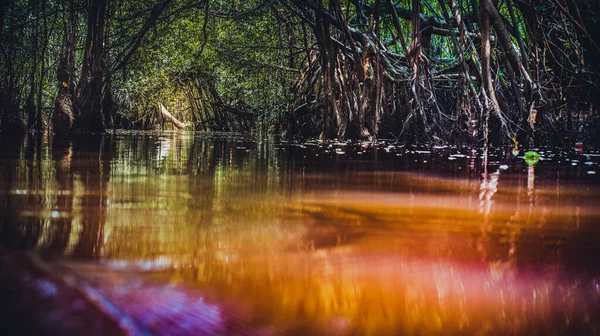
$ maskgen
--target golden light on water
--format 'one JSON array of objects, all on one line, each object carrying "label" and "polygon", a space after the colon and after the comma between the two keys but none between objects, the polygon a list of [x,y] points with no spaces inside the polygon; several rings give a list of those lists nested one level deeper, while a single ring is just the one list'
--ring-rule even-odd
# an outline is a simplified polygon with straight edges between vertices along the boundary
[{"label": "golden light on water", "polygon": [[[82,278],[90,280],[110,300],[139,321],[160,316],[158,306],[172,313],[175,306],[185,319],[189,299],[203,302],[198,313],[218,325],[229,325],[252,334],[559,334],[574,330],[592,331],[600,328],[596,312],[600,306],[600,289],[593,262],[599,231],[598,188],[583,184],[571,187],[548,177],[548,168],[526,167],[520,173],[504,168],[467,172],[474,159],[466,157],[461,164],[466,173],[457,177],[416,172],[364,171],[348,168],[345,161],[336,161],[338,167],[319,172],[306,162],[295,161],[279,154],[280,148],[202,141],[175,134],[164,144],[160,137],[149,147],[142,147],[138,140],[124,136],[112,144],[113,150],[90,155],[69,146],[65,155],[41,161],[37,166],[13,166],[11,178],[0,181],[5,201],[10,198],[15,210],[11,217],[24,237],[38,237],[34,245],[42,253],[56,250],[68,256],[59,263]],[[39,168],[47,178],[28,179]],[[152,299],[147,293],[163,293]]]}]

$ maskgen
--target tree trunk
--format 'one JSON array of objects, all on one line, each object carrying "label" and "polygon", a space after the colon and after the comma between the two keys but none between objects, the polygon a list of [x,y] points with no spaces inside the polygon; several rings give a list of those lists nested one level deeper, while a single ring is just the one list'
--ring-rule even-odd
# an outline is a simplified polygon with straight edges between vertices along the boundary
[{"label": "tree trunk", "polygon": [[513,44],[509,33],[499,13],[491,0],[481,0],[481,6],[484,6],[490,21],[494,28],[496,35],[502,46],[505,54],[514,72],[519,74],[526,84],[525,89],[529,99],[533,85],[530,77],[522,62],[520,57]]},{"label": "tree trunk", "polygon": [[[4,76],[2,86],[0,89],[0,129],[5,133],[24,133],[26,128],[25,123],[20,115],[19,100],[18,91],[15,86],[15,80],[14,71],[11,58],[12,48],[8,47],[4,38],[4,25],[6,13],[10,3],[4,2],[0,2],[0,48],[4,62]],[[9,31],[12,38],[12,24],[9,24]]]},{"label": "tree trunk", "polygon": [[103,51],[105,19],[107,0],[93,0],[88,13],[88,29],[84,54],[84,59],[82,67],[82,76],[80,82],[80,89],[78,95],[77,104],[76,127],[87,131],[96,132],[103,132],[105,127],[102,109],[103,78],[104,72]]},{"label": "tree trunk", "polygon": [[[39,33],[39,22],[36,22],[35,25],[34,35],[32,39],[32,52],[31,56],[32,58],[30,80],[30,90],[28,96],[26,100],[25,109],[27,116],[27,127],[32,130],[35,126],[35,115],[36,111],[34,99],[36,84],[36,76],[38,60],[37,59],[38,55],[39,43],[38,39]],[[39,1],[36,5],[36,9],[35,16],[38,17],[40,16],[40,4]]]},{"label": "tree trunk", "polygon": [[75,76],[75,46],[77,23],[77,19],[72,0],[69,3],[69,19],[64,22],[64,30],[63,45],[61,49],[59,62],[57,70],[58,92],[55,101],[55,109],[52,118],[53,132],[58,135],[69,133],[73,125],[74,115],[74,108],[73,104],[76,83]]},{"label": "tree trunk", "polygon": [[482,67],[482,80],[485,103],[484,114],[485,125],[484,132],[485,147],[486,149],[489,138],[489,121],[490,111],[498,108],[498,104],[493,86],[491,71],[491,56],[490,33],[490,26],[489,7],[493,5],[490,0],[481,0],[479,11],[479,25],[481,33],[481,56],[480,56]]},{"label": "tree trunk", "polygon": [[480,55],[482,66],[482,80],[484,92],[493,105],[497,106],[498,105],[494,89],[491,71],[491,56],[490,33],[490,7],[493,7],[491,0],[482,0],[480,5],[479,16],[481,35],[481,57]]},{"label": "tree trunk", "polygon": [[[102,109],[105,127],[110,128],[114,127],[113,115],[114,117],[114,103],[111,90],[112,90],[112,83],[111,79],[112,73],[109,69],[105,69],[104,80],[104,95],[102,103]],[[103,58],[104,64],[110,64],[110,54],[108,50],[104,50],[103,54]],[[109,37],[111,30],[110,21],[106,20],[104,36]],[[113,3],[111,0],[107,0],[107,10],[110,16],[112,12]]]},{"label": "tree trunk", "polygon": [[[44,16],[43,25],[43,31],[44,31],[42,40],[44,41],[40,59],[41,65],[38,90],[37,101],[37,110],[35,118],[34,127],[36,131],[42,131],[43,127],[43,121],[42,123],[43,115],[42,103],[43,89],[43,80],[45,76],[46,72],[46,64],[45,59],[48,46],[48,31],[47,18],[45,11],[41,14]],[[46,5],[43,0],[41,5],[45,10]]]},{"label": "tree trunk", "polygon": [[171,114],[167,111],[165,107],[160,103],[159,102],[158,107],[162,115],[168,120],[176,127],[179,129],[183,129],[184,128],[184,124],[178,120]]}]

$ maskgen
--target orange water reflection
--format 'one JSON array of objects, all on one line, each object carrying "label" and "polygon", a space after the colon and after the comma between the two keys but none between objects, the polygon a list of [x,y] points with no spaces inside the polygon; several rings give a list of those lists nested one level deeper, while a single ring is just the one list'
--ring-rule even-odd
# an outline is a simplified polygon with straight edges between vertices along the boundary
[{"label": "orange water reflection", "polygon": [[[261,334],[531,334],[596,333],[600,331],[600,263],[596,260],[600,239],[599,181],[579,175],[568,166],[541,164],[537,168],[518,167],[506,170],[493,166],[486,172],[477,167],[476,157],[447,161],[430,153],[404,154],[392,166],[380,157],[391,151],[384,148],[366,159],[354,160],[349,155],[342,157],[334,150],[306,148],[227,138],[209,139],[185,133],[131,133],[54,143],[47,139],[26,139],[12,151],[3,150],[0,192],[3,206],[0,236],[4,244],[19,248],[35,248],[42,254],[66,254],[63,264],[82,277],[99,281],[106,290],[138,281],[180,288],[191,295],[200,295],[219,307],[219,314],[240,330]],[[423,161],[433,162],[439,166],[423,169]],[[138,296],[139,304],[157,304]],[[318,153],[326,158],[306,157]]]}]

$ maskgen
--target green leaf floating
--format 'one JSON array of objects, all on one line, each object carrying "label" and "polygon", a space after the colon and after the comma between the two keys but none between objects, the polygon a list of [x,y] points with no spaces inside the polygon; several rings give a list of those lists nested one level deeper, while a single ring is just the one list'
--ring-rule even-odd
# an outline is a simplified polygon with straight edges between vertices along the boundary
[{"label": "green leaf floating", "polygon": [[537,152],[533,151],[529,151],[524,154],[524,158],[525,162],[529,165],[533,165],[539,162],[540,158],[539,154]]}]

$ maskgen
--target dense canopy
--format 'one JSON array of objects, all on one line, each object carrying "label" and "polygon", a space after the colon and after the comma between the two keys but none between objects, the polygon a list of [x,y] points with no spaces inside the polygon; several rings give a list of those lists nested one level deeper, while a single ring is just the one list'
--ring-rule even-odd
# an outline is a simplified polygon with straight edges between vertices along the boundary
[{"label": "dense canopy", "polygon": [[259,132],[294,137],[351,138],[395,138],[401,141],[433,143],[504,144],[598,142],[600,82],[600,3],[596,0],[326,0],[173,0],[151,1],[113,0],[13,0],[0,3],[1,132],[50,129],[58,135],[78,131],[101,132],[110,128],[149,129],[171,127],[163,109],[190,129],[202,131]]}]

